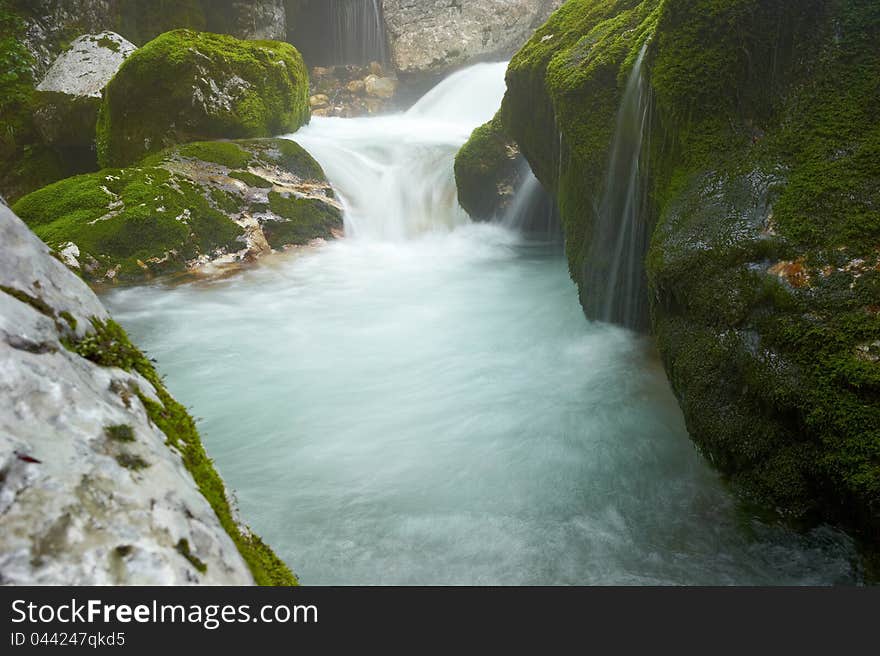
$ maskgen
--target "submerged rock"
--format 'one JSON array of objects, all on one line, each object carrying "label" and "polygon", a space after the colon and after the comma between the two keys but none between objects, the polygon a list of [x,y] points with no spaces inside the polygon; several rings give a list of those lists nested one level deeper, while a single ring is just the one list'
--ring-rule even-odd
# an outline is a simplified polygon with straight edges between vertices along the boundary
[{"label": "submerged rock", "polygon": [[395,73],[386,70],[379,62],[372,62],[369,66],[353,65],[326,67],[316,66],[311,69],[311,87],[313,95],[311,101],[314,116],[354,117],[390,111],[398,108],[397,95],[399,83]]},{"label": "submerged rock", "polygon": [[98,125],[97,140],[99,162],[105,166],[125,166],[174,144],[216,138],[242,138],[265,137],[294,131],[309,120],[309,83],[306,68],[297,50],[291,45],[273,41],[242,41],[229,36],[184,30],[162,34],[130,56],[107,87]]},{"label": "submerged rock", "polygon": [[850,0],[830,4],[816,0],[792,5],[752,2],[743,3],[641,0],[614,3],[568,0],[511,61],[502,113],[505,130],[514,138],[545,187],[555,192],[562,215],[570,270],[586,308],[592,291],[585,281],[620,103],[633,64],[647,42],[644,71],[650,95],[642,170],[650,183],[642,222],[653,231],[646,262],[653,330],[692,437],[706,455],[748,497],[798,520],[829,519],[857,529],[873,539],[880,535],[880,368],[865,355],[880,337],[877,306],[880,292],[880,188],[877,184],[878,104],[880,17],[876,4]]},{"label": "submerged rock", "polygon": [[382,77],[372,74],[363,79],[365,93],[373,97],[387,100],[394,97],[397,87],[397,82],[396,78],[388,77]]},{"label": "submerged rock", "polygon": [[297,144],[284,138],[222,142],[197,142],[174,147],[125,169],[110,169],[63,180],[24,197],[14,207],[34,231],[83,274],[86,279],[95,282],[139,281],[163,274],[204,269],[205,265],[236,265],[272,251],[342,234],[342,213],[320,166]]},{"label": "submerged rock", "polygon": [[223,485],[201,447],[192,419],[169,395],[147,359],[132,346],[92,292],[7,208],[0,204],[0,511],[4,524],[0,536],[0,583],[8,585],[191,585],[295,584],[295,577],[258,538],[236,524]]}]

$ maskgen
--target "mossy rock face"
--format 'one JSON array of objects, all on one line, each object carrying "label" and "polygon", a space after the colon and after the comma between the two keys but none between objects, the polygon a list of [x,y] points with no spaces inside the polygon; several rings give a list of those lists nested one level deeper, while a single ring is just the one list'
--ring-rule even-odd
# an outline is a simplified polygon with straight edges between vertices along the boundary
[{"label": "mossy rock face", "polygon": [[590,245],[591,217],[602,193],[618,109],[626,81],[638,53],[655,28],[663,1],[659,0],[568,0],[512,59],[507,74],[508,91],[502,105],[502,119],[506,131],[516,142],[543,186],[557,195],[571,275],[583,295],[584,259]]},{"label": "mossy rock face", "polygon": [[703,452],[745,495],[798,521],[831,520],[861,531],[875,541],[880,535],[880,208],[880,50],[880,6],[867,0],[811,1],[794,4],[741,0],[668,0],[664,2],[605,2],[569,0],[510,63],[503,122],[544,184],[557,192],[572,276],[580,286],[593,227],[591,208],[602,192],[617,109],[636,54],[650,38],[644,69],[653,95],[653,115],[648,136],[652,239],[646,258],[654,333],[692,436]]},{"label": "mossy rock face", "polygon": [[456,155],[454,168],[459,203],[474,220],[488,221],[501,216],[512,200],[515,190],[521,183],[525,166],[515,143],[505,133],[499,113],[489,122],[475,129],[470,138]]},{"label": "mossy rock face", "polygon": [[[272,250],[333,236],[333,232],[342,228],[341,210],[319,165],[296,143],[279,138],[221,142],[193,142],[152,155],[134,167],[110,169],[62,180],[20,199],[14,208],[21,218],[69,264],[80,269],[86,279],[95,282],[138,282],[160,275],[195,269],[210,262],[233,265]],[[273,213],[270,200],[276,196],[303,200],[300,212]],[[271,241],[262,229],[271,224]],[[314,220],[318,211],[323,221]]]},{"label": "mossy rock face", "polygon": [[178,30],[160,35],[128,58],[106,89],[97,129],[98,158],[103,166],[126,166],[174,144],[210,139],[267,137],[294,131],[309,120],[307,70],[297,50],[292,45],[271,41],[242,41],[229,36],[185,30]]},{"label": "mossy rock face", "polygon": [[50,91],[36,91],[33,98],[33,119],[42,142],[48,145],[94,148],[94,135],[97,118],[102,99],[89,96],[74,96],[69,94]]}]

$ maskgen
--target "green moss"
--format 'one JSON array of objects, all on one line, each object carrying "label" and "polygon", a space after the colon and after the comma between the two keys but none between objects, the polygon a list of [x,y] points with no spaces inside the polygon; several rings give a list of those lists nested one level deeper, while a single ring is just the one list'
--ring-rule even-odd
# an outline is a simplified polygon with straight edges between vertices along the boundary
[{"label": "green moss", "polygon": [[259,176],[247,171],[230,171],[229,177],[240,180],[251,187],[264,188],[269,188],[273,187],[273,183]]},{"label": "green moss", "polygon": [[174,149],[174,152],[183,157],[214,163],[233,169],[246,167],[250,160],[250,154],[235,143],[222,141],[201,142],[186,144]]},{"label": "green moss", "polygon": [[475,129],[468,140],[456,155],[454,169],[459,202],[472,218],[478,220],[491,220],[498,212],[503,200],[498,191],[503,185],[512,186],[516,184],[518,171],[518,149],[504,131],[500,111],[491,121]]},{"label": "green moss", "polygon": [[73,332],[77,327],[77,321],[75,317],[71,313],[67,311],[62,311],[58,316],[65,321]]},{"label": "green moss", "polygon": [[[92,128],[80,129],[88,102],[76,103],[68,121],[42,121],[48,117],[45,95],[35,92],[32,74],[33,59],[25,44],[25,16],[30,10],[26,3],[4,0],[0,0],[0,192],[10,203],[32,191],[64,177],[96,169],[96,160],[91,144]],[[94,114],[91,120],[94,127]]]},{"label": "green moss", "polygon": [[42,314],[51,318],[55,319],[55,312],[44,300],[38,297],[32,296],[23,291],[12,287],[0,285],[0,291],[5,293],[28,305]]},{"label": "green moss", "polygon": [[91,257],[98,266],[82,266],[86,275],[96,279],[118,266],[117,280],[132,280],[182,269],[187,261],[202,253],[211,253],[218,249],[238,250],[240,246],[237,240],[243,231],[227,215],[214,208],[198,185],[159,166],[127,169],[109,169],[60,181],[22,198],[13,206],[16,212],[50,247],[57,248],[68,242],[76,243],[85,262]]},{"label": "green moss", "polygon": [[151,420],[166,436],[169,444],[182,454],[184,464],[192,475],[199,489],[214,510],[223,527],[231,537],[259,585],[297,585],[297,579],[290,570],[259,537],[238,525],[234,520],[223,482],[204,450],[193,419],[188,413],[169,393],[147,357],[130,342],[124,330],[112,320],[104,322],[93,318],[92,329],[84,338],[67,342],[66,346],[83,357],[101,366],[114,367],[137,372],[153,385],[159,398],[158,403],[143,394],[139,395]]},{"label": "green moss", "polygon": [[242,208],[242,198],[238,194],[234,194],[212,186],[210,189],[210,197],[217,207],[228,214],[236,214],[240,212]]},{"label": "green moss", "polygon": [[123,442],[131,442],[135,441],[134,431],[130,425],[124,424],[117,425],[106,426],[104,431],[107,438],[111,440]]},{"label": "green moss", "polygon": [[[308,75],[301,57],[292,45],[269,41],[242,41],[228,36],[177,29],[157,37],[128,58],[106,89],[97,128],[98,159],[104,166],[129,164],[152,152],[156,152],[172,144],[215,138],[263,137],[295,130],[309,120]],[[223,103],[213,97],[217,88],[225,95]]]},{"label": "green moss", "polygon": [[35,141],[36,135],[32,120],[31,104],[34,84],[31,71],[33,60],[23,41],[25,22],[8,0],[0,0],[0,193],[13,200],[25,190],[33,189],[32,174],[23,160],[26,156],[23,148]]},{"label": "green moss", "polygon": [[207,565],[192,553],[188,541],[184,538],[179,540],[176,546],[177,551],[185,558],[201,573],[207,572]]},{"label": "green moss", "polygon": [[287,220],[281,221],[267,221],[262,228],[271,247],[277,249],[290,244],[305,244],[316,238],[332,238],[332,230],[342,228],[342,216],[339,210],[318,199],[310,198],[299,198],[292,195],[286,196],[273,191],[269,193],[269,207],[272,212]]},{"label": "green moss", "polygon": [[880,176],[877,172],[880,127],[880,6],[867,0],[812,0],[794,5],[753,0],[681,0],[653,3],[569,0],[512,60],[502,113],[505,129],[516,139],[542,183],[556,192],[562,214],[571,273],[579,285],[592,230],[592,209],[601,193],[620,94],[635,52],[652,32],[645,65],[653,96],[649,157],[653,236],[647,260],[654,329],[667,371],[696,444],[745,496],[800,520],[830,519],[858,529],[875,540],[880,531],[880,377],[869,347],[880,338]]},{"label": "green moss", "polygon": [[149,467],[150,465],[148,462],[139,456],[126,453],[123,453],[116,456],[116,460],[119,465],[127,469],[134,471],[140,471]]},{"label": "green moss", "polygon": [[[300,202],[275,201],[285,218],[294,217],[293,223],[273,221],[267,226],[271,244],[276,248],[295,243],[305,243],[317,237],[331,238],[331,228],[342,227],[340,211],[329,200],[333,195],[319,164],[297,144],[285,139],[273,138],[214,142],[196,142],[173,146],[145,158],[139,165],[122,169],[108,169],[55,182],[19,200],[13,209],[52,249],[59,249],[71,241],[79,247],[82,276],[87,280],[134,282],[184,270],[193,259],[239,252],[246,247],[243,228],[235,221],[254,204],[260,212],[268,209],[267,190],[274,186],[269,180],[246,169],[263,170],[274,179],[287,180],[288,190],[300,182],[309,193],[315,193],[316,185],[324,185],[323,196]],[[248,185],[248,193],[242,193],[236,180]]]},{"label": "green moss", "polygon": [[508,91],[502,105],[502,119],[506,131],[517,143],[543,186],[557,195],[571,276],[581,288],[591,236],[591,218],[603,189],[610,145],[616,121],[617,110],[627,78],[638,53],[655,29],[663,2],[658,0],[568,0],[512,59],[507,74]]},{"label": "green moss", "polygon": [[113,52],[120,52],[120,46],[118,42],[113,39],[106,36],[103,36],[96,41],[99,46],[110,50]]}]

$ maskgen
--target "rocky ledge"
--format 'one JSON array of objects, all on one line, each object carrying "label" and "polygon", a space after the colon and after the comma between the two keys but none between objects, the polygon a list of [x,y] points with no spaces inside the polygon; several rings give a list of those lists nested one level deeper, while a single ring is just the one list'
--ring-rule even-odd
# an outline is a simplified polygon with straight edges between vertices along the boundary
[{"label": "rocky ledge", "polygon": [[296,578],[260,539],[236,521],[222,482],[202,448],[192,419],[165,389],[149,361],[128,340],[92,292],[6,207],[0,204],[0,518],[0,584],[64,584],[68,585],[295,584]]},{"label": "rocky ledge", "polygon": [[173,147],[124,169],[108,169],[60,181],[20,199],[13,208],[44,241],[54,248],[62,259],[91,282],[138,282],[158,276],[189,271],[209,271],[238,266],[273,251],[342,235],[342,211],[319,164],[295,142],[282,138],[231,141],[197,142]]}]

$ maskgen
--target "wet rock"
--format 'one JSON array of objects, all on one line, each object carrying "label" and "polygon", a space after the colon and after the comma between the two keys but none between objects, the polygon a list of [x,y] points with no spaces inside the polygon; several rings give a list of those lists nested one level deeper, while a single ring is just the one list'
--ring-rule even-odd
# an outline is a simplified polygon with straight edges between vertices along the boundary
[{"label": "wet rock", "polygon": [[272,41],[243,41],[230,36],[176,29],[158,37],[129,57],[107,87],[97,133],[98,160],[104,166],[125,166],[173,144],[217,138],[242,138],[265,137],[292,132],[309,120],[308,74],[299,52],[289,44]]},{"label": "wet rock", "polygon": [[397,79],[386,77],[378,77],[375,75],[369,75],[363,81],[365,90],[368,95],[373,97],[387,100],[393,98],[397,87]]},{"label": "wet rock", "polygon": [[342,228],[341,209],[319,164],[297,144],[284,138],[218,142],[198,142],[170,148],[134,166],[121,169],[109,169],[69,179],[30,194],[17,202],[14,210],[58,251],[61,258],[79,268],[87,281],[104,283],[135,282],[179,272],[211,273],[241,265],[273,249],[278,250],[320,239],[332,239]]},{"label": "wet rock", "polygon": [[366,85],[365,81],[361,80],[353,80],[346,85],[347,91],[353,95],[358,96],[363,96],[366,92]]},{"label": "wet rock", "polygon": [[311,109],[320,109],[328,107],[330,103],[330,100],[328,96],[324,94],[317,94],[310,97],[309,102]]}]

